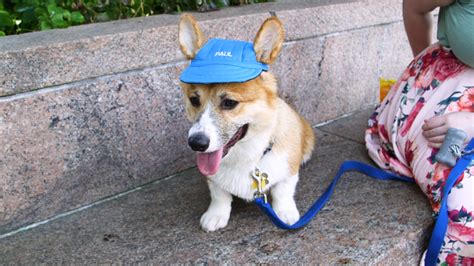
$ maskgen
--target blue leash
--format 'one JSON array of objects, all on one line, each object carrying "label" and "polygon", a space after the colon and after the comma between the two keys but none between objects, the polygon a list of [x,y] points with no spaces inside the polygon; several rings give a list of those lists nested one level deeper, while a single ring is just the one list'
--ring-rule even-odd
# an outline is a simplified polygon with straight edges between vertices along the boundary
[{"label": "blue leash", "polygon": [[269,203],[262,197],[255,198],[255,203],[265,212],[276,226],[282,229],[298,229],[306,225],[324,206],[330,198],[340,178],[345,172],[352,171],[358,171],[363,173],[376,179],[387,180],[399,180],[407,182],[414,182],[413,179],[406,177],[397,175],[357,161],[345,161],[340,167],[336,175],[331,183],[326,190],[320,197],[300,219],[294,225],[289,225],[279,219]]},{"label": "blue leash", "polygon": [[[345,173],[351,171],[358,171],[375,179],[382,180],[395,180],[413,183],[414,179],[388,172],[361,162],[349,160],[344,162],[340,167],[335,177],[324,193],[320,197],[298,221],[294,225],[289,225],[279,219],[269,203],[267,202],[265,197],[256,197],[255,202],[269,217],[274,224],[279,228],[289,230],[298,229],[309,223],[312,218],[318,214],[330,198],[341,176]],[[427,255],[424,263],[429,266],[436,265],[437,258],[443,242],[447,227],[448,220],[447,203],[447,197],[443,197],[439,214],[432,235],[429,245]],[[443,191],[443,195],[447,195],[458,178],[474,158],[474,153],[461,156],[456,165],[451,171]],[[474,139],[472,139],[465,150],[470,150],[474,149]]]},{"label": "blue leash", "polygon": [[[445,185],[443,189],[443,197],[441,201],[441,205],[437,219],[433,230],[425,260],[425,265],[431,266],[437,264],[437,258],[442,246],[447,229],[448,223],[448,218],[447,199],[450,192],[452,188],[458,179],[461,175],[474,159],[474,153],[471,152],[460,157],[456,164],[452,169],[448,177]],[[467,151],[472,151],[474,148],[474,140],[473,138],[465,149]]]}]

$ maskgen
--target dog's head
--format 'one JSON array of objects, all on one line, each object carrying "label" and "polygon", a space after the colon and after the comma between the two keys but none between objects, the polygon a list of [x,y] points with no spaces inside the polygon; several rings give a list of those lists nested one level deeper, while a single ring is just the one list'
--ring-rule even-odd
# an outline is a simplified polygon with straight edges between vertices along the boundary
[{"label": "dog's head", "polygon": [[[188,135],[188,143],[193,150],[198,152],[198,167],[201,173],[207,176],[213,175],[218,171],[221,160],[230,152],[232,147],[240,142],[244,142],[265,129],[273,122],[276,109],[277,91],[276,81],[273,75],[265,71],[260,71],[252,79],[242,82],[227,82],[223,83],[215,82],[206,84],[200,83],[181,83],[185,96],[186,112],[189,119],[193,124]],[[255,55],[256,62],[263,65],[272,64],[276,59],[281,49],[284,36],[282,23],[275,17],[271,17],[264,22],[257,34],[253,43],[253,51]],[[182,15],[179,25],[179,41],[181,49],[187,59],[194,59],[200,50],[208,42],[194,18],[190,14]],[[219,56],[233,56],[229,52],[223,51],[214,53]]]}]

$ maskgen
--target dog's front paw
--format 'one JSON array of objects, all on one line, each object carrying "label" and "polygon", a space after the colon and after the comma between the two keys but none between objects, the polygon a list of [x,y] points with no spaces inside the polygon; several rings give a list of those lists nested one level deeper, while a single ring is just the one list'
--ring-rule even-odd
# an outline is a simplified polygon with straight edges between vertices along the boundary
[{"label": "dog's front paw", "polygon": [[298,221],[300,217],[300,215],[296,207],[290,207],[286,206],[287,208],[276,207],[274,208],[275,212],[280,219],[281,220],[287,224],[290,225],[292,225]]},{"label": "dog's front paw", "polygon": [[217,210],[207,210],[202,216],[200,220],[200,222],[202,229],[208,232],[216,231],[217,230],[223,228],[228,225],[227,224],[230,216],[230,212],[224,212]]}]

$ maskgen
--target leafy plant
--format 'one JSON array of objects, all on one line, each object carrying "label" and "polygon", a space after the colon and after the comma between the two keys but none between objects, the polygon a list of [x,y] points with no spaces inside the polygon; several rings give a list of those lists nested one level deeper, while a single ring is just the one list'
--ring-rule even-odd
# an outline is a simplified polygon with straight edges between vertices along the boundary
[{"label": "leafy plant", "polygon": [[171,13],[192,10],[206,11],[228,6],[232,5],[249,4],[262,2],[266,2],[269,0],[0,0],[0,36],[23,33],[40,30],[45,30],[57,28],[65,28],[75,25],[144,16],[166,13]]}]

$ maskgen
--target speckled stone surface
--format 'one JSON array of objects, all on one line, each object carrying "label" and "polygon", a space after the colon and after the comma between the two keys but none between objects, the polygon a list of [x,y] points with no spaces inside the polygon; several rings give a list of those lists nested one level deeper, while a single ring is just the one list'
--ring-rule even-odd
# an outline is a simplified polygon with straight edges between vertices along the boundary
[{"label": "speckled stone surface", "polygon": [[277,77],[280,97],[282,98],[307,118],[313,125],[320,121],[324,121],[325,116],[319,114],[324,113],[319,103],[325,100],[321,98],[321,91],[319,87],[320,62],[322,58],[324,38],[314,38],[286,44],[283,48],[278,60],[271,66],[270,70]]},{"label": "speckled stone surface", "polygon": [[[380,63],[378,67],[379,76],[388,79],[398,79],[409,64],[413,58],[407,37],[404,28],[403,22],[397,22],[399,23],[394,23],[383,28],[383,32],[381,34],[382,42],[384,43],[383,48],[379,50],[378,54],[380,58]],[[433,31],[436,32],[436,23],[435,23]]]},{"label": "speckled stone surface", "polygon": [[[152,17],[73,27],[69,29],[34,33],[16,36],[8,36],[0,39],[0,95],[10,95],[94,77],[184,60],[177,46],[177,29],[178,15],[161,15]],[[368,0],[356,2],[345,0],[327,1],[302,1],[295,3],[271,3],[247,6],[240,8],[229,8],[221,11],[202,14],[196,14],[205,33],[211,36],[252,40],[264,19],[269,16],[267,11],[276,11],[285,25],[287,41],[295,41],[340,32],[399,22],[401,18],[401,0],[388,0],[376,1]]]},{"label": "speckled stone surface", "polygon": [[321,121],[326,121],[365,107],[367,104],[372,103],[376,100],[376,93],[378,89],[378,68],[380,61],[378,54],[383,45],[380,38],[383,27],[374,27],[376,28],[363,29],[342,35],[328,36],[325,40],[323,58],[321,65],[318,90],[320,91],[320,97],[310,99],[311,105],[319,105],[321,111],[320,116],[325,117]]},{"label": "speckled stone surface", "polygon": [[[340,181],[330,202],[310,224],[303,229],[291,232],[278,230],[255,206],[235,199],[229,224],[224,230],[207,234],[199,228],[199,217],[206,209],[209,202],[209,193],[205,180],[196,170],[192,169],[111,201],[90,208],[0,240],[0,264],[60,264],[136,263],[153,263],[164,264],[173,263],[212,264],[216,263],[341,264],[396,264],[413,265],[418,263],[422,251],[426,246],[432,220],[426,200],[416,185],[396,182],[376,181],[356,173],[346,174]],[[342,161],[346,159],[356,159],[368,162],[365,149],[360,143],[318,131],[318,143],[313,157],[302,170],[296,198],[300,211],[304,211],[326,187]]]},{"label": "speckled stone surface", "polygon": [[395,23],[388,26],[381,26],[366,28],[338,34],[286,43],[277,62],[271,68],[279,81],[280,96],[308,118],[312,124],[316,124],[333,119],[358,110],[365,109],[378,101],[379,85],[379,78],[397,78],[411,59],[410,50],[404,31],[402,23]]},{"label": "speckled stone surface", "polygon": [[184,169],[194,164],[192,154],[187,147],[187,132],[189,125],[184,115],[181,92],[176,78],[183,66],[157,68],[152,70],[116,75],[112,78],[99,78],[87,83],[81,83],[9,98],[0,98],[0,184],[2,191],[2,208],[0,212],[0,233],[28,224],[83,205],[145,183],[156,177],[162,177]]},{"label": "speckled stone surface", "polygon": [[279,80],[280,92],[281,96],[309,119],[311,123],[316,124],[371,106],[379,100],[379,78],[397,78],[411,59],[410,49],[404,31],[402,23],[395,23],[388,26],[377,26],[331,35],[286,43],[282,51],[281,56],[272,68]]},{"label": "speckled stone surface", "polygon": [[326,133],[354,141],[359,143],[365,146],[365,130],[368,124],[368,120],[374,111],[375,106],[366,108],[365,110],[358,111],[346,117],[341,118],[334,122],[318,127],[318,128]]}]

